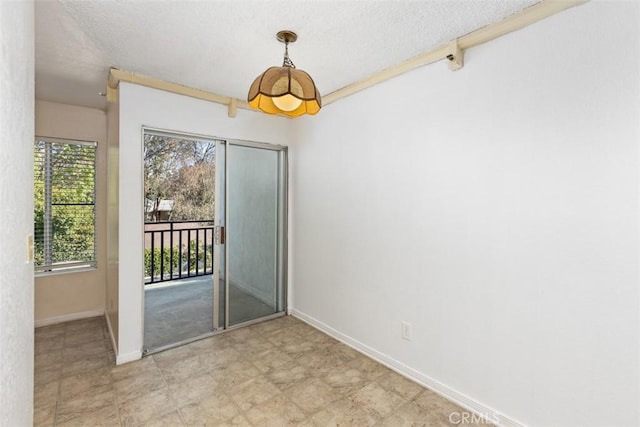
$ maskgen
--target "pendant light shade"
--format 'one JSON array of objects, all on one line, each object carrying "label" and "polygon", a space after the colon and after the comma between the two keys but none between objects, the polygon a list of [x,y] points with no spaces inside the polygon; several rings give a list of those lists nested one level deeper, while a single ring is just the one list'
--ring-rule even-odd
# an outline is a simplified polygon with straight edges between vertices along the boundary
[{"label": "pendant light shade", "polygon": [[285,44],[285,55],[283,65],[279,67],[275,66],[269,68],[255,79],[249,90],[248,101],[251,107],[270,114],[283,114],[291,117],[295,117],[305,114],[314,115],[321,109],[321,96],[309,74],[301,70],[296,69],[288,54],[288,44],[295,41],[298,37],[295,33],[288,31],[282,31],[277,34],[277,39]]}]

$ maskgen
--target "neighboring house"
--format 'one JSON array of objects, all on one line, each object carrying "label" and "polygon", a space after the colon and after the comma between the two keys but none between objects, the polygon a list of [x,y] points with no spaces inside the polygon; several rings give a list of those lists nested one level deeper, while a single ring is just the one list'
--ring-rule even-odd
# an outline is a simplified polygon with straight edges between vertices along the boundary
[{"label": "neighboring house", "polygon": [[147,199],[145,205],[145,220],[158,222],[165,221],[169,221],[175,204],[175,200],[159,200],[153,201]]}]

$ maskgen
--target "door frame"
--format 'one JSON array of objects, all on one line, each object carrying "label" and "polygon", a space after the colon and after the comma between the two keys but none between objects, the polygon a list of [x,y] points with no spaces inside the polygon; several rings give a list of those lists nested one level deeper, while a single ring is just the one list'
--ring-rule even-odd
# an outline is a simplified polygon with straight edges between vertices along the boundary
[{"label": "door frame", "polygon": [[[219,304],[216,300],[216,296],[219,296],[219,269],[214,260],[214,276],[213,316],[212,332],[189,338],[173,343],[150,349],[145,349],[144,333],[145,329],[145,293],[144,282],[141,287],[141,353],[143,357],[149,355],[224,333],[228,331],[273,319],[287,315],[288,309],[288,244],[289,174],[288,147],[284,145],[220,137],[143,125],[141,129],[141,151],[144,152],[144,136],[146,132],[164,134],[187,139],[206,140],[221,144],[225,144],[225,244],[228,240],[226,224],[229,212],[228,195],[228,145],[235,145],[281,152],[279,159],[279,177],[282,181],[281,198],[282,196],[282,212],[278,226],[278,231],[281,241],[278,245],[278,264],[282,282],[282,288],[283,306],[282,311],[269,315],[233,325],[229,325],[229,261],[227,245],[224,246],[225,257],[225,317],[224,324],[215,326],[218,322]],[[218,252],[218,261],[220,250],[214,234],[214,254]],[[144,265],[141,265],[142,277],[144,277]],[[142,231],[142,240],[144,243],[144,225]],[[142,216],[143,222],[145,213],[143,208]],[[144,164],[142,170],[144,182]],[[144,162],[144,154],[141,157]],[[216,167],[218,162],[216,156]]]},{"label": "door frame", "polygon": [[[269,315],[231,325],[229,321],[229,291],[230,283],[228,245],[225,245],[225,320],[224,330],[234,329],[284,315],[288,312],[288,208],[289,196],[288,173],[289,164],[288,159],[288,146],[235,139],[221,139],[226,144],[225,153],[225,222],[228,221],[229,215],[229,177],[228,146],[233,145],[279,152],[278,163],[278,179],[282,184],[282,188],[279,188],[277,205],[282,210],[277,217],[278,221],[276,234],[278,240],[277,245],[276,264],[276,284],[280,278],[282,285],[282,300],[283,306],[282,311]],[[233,234],[233,229],[229,230],[225,225],[225,241],[230,242],[229,236]]]}]

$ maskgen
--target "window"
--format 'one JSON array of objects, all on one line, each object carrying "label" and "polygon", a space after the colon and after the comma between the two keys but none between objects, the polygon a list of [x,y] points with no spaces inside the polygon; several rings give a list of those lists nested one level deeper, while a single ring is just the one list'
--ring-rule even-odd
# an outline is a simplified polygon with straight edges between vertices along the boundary
[{"label": "window", "polygon": [[34,148],[34,225],[35,247],[35,272],[65,271],[85,267],[96,267],[95,232],[95,174],[96,142],[62,140],[36,137]]}]

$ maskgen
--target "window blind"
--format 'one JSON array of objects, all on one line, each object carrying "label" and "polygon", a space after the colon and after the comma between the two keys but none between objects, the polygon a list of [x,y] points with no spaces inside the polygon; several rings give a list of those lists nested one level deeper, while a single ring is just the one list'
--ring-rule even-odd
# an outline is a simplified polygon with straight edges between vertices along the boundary
[{"label": "window blind", "polygon": [[43,272],[96,266],[95,215],[95,177],[96,143],[92,142],[63,140],[50,138],[36,138],[34,149],[34,225],[35,247],[35,272]]}]

